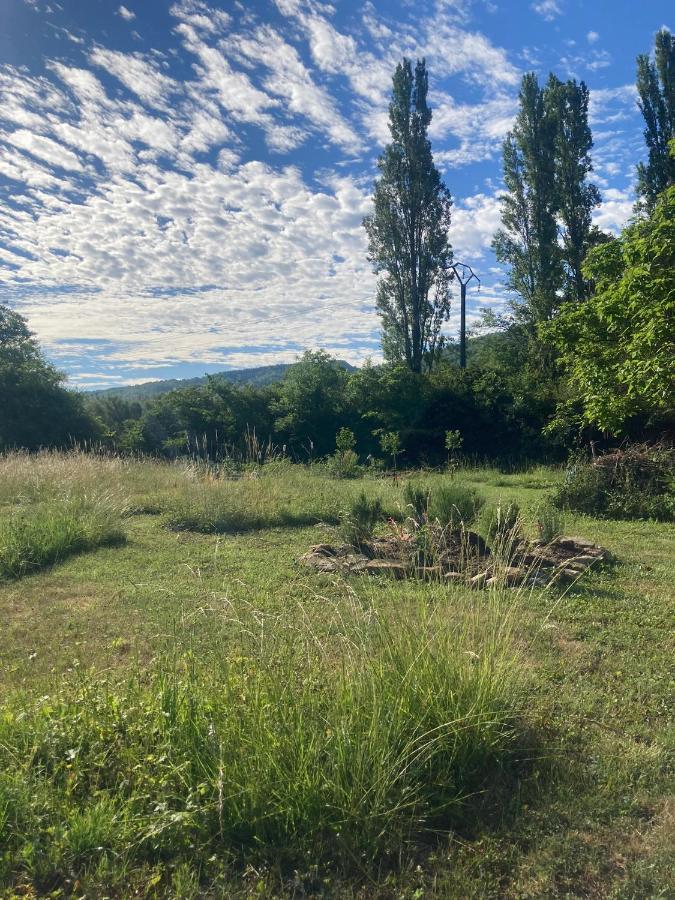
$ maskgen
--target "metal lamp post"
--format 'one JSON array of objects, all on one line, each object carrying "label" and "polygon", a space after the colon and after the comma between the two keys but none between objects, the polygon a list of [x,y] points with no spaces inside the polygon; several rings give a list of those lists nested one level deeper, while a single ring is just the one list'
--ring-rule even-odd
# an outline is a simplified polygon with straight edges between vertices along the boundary
[{"label": "metal lamp post", "polygon": [[466,369],[466,287],[471,280],[475,278],[480,288],[480,280],[469,265],[459,262],[454,262],[449,267],[453,272],[460,285],[461,304],[460,311],[460,368]]}]

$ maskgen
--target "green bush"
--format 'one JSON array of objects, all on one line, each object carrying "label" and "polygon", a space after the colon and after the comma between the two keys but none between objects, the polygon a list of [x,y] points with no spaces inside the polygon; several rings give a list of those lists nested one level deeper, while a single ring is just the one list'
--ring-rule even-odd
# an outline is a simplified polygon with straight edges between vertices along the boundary
[{"label": "green bush", "polygon": [[383,512],[380,498],[369,499],[365,492],[361,491],[359,495],[353,499],[348,508],[342,512],[340,519],[339,530],[342,537],[345,542],[357,548],[363,546],[373,535],[375,526],[382,517]]},{"label": "green bush", "polygon": [[675,454],[673,450],[659,447],[651,448],[642,446],[629,448],[591,460],[580,457],[573,460],[566,471],[564,481],[552,498],[553,505],[560,509],[566,509],[591,515],[622,519],[654,519],[668,521],[675,521]]},{"label": "green bush", "polygon": [[536,525],[539,539],[545,543],[549,543],[562,534],[564,527],[564,518],[559,510],[550,503],[544,503],[536,510]]},{"label": "green bush", "polygon": [[407,516],[413,519],[419,524],[423,523],[427,519],[430,496],[430,489],[410,481],[405,483],[403,490],[403,499],[404,511]]}]

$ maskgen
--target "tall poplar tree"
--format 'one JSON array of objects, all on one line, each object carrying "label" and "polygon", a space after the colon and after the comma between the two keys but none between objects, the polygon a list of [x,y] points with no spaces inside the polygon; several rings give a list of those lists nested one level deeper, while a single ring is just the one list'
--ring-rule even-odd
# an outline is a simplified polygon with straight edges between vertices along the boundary
[{"label": "tall poplar tree", "polygon": [[382,345],[386,360],[404,362],[413,372],[421,372],[424,366],[430,367],[442,343],[441,328],[449,314],[450,300],[448,265],[453,256],[448,239],[451,198],[434,163],[428,133],[432,113],[427,103],[428,75],[424,60],[417,62],[414,73],[410,61],[405,58],[395,69],[392,98],[389,109],[389,127],[392,139],[378,160],[380,176],[376,181],[374,192],[374,213],[363,220],[369,242],[369,257],[379,277],[376,302],[382,325]]},{"label": "tall poplar tree", "polygon": [[521,302],[513,304],[517,318],[531,326],[551,318],[559,301],[557,293],[562,282],[562,263],[556,222],[557,194],[555,183],[555,154],[556,118],[534,73],[523,76],[519,97],[519,110],[513,130],[507,136],[503,146],[503,169],[507,193],[501,197],[502,208],[501,217],[503,227],[494,236],[493,247],[498,260],[509,265],[508,286],[521,297]]},{"label": "tall poplar tree", "polygon": [[554,165],[554,176],[564,272],[563,295],[565,300],[582,301],[588,297],[588,285],[582,273],[582,264],[589,248],[601,239],[601,234],[592,226],[592,211],[600,202],[600,194],[596,186],[588,181],[588,176],[593,169],[590,154],[593,144],[591,131],[588,121],[589,92],[585,83],[572,80],[562,83],[551,73],[546,88],[546,99],[555,122]]},{"label": "tall poplar tree", "polygon": [[657,34],[655,40],[655,58],[653,64],[645,54],[637,57],[637,88],[639,96],[638,104],[645,120],[644,136],[648,151],[647,163],[640,163],[637,168],[638,180],[637,190],[643,206],[648,212],[652,211],[659,193],[675,182],[675,159],[669,154],[669,144],[675,137],[675,36],[663,27]]}]

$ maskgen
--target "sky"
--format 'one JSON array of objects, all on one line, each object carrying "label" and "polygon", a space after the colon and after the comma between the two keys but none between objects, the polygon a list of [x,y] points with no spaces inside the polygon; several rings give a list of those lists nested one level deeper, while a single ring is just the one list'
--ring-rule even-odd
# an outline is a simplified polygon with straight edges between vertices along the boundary
[{"label": "sky", "polygon": [[[636,164],[645,154],[634,85],[636,54],[651,51],[656,30],[674,26],[672,0],[450,0],[361,2],[305,0],[127,0],[126,5],[100,0],[0,0],[0,300],[25,316],[49,359],[68,375],[69,385],[87,390],[295,360],[303,350],[321,348],[356,365],[380,354],[375,288],[361,219],[369,212],[378,156],[388,138],[387,113],[393,70],[402,57],[427,59],[433,117],[430,132],[435,159],[454,200],[450,237],[456,259],[472,264],[483,284],[468,293],[468,323],[476,323],[481,309],[501,310],[509,298],[489,243],[500,222],[501,142],[513,123],[520,79],[526,71],[586,81],[591,91],[594,174],[604,201],[594,214],[598,226],[615,233],[631,215]],[[460,301],[456,289],[447,336],[457,334]]]}]

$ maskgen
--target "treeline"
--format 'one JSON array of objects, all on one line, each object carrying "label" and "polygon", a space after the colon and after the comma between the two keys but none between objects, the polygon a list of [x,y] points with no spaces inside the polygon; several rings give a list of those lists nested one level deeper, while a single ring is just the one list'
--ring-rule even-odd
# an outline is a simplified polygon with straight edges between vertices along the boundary
[{"label": "treeline", "polygon": [[90,400],[87,405],[99,426],[100,439],[116,449],[166,455],[193,454],[213,458],[248,452],[253,434],[259,447],[272,444],[274,451],[304,462],[334,453],[339,429],[350,428],[356,439],[355,450],[361,459],[387,457],[382,448],[382,433],[396,433],[408,463],[439,463],[446,457],[445,436],[448,431],[460,431],[463,452],[485,456],[523,456],[539,458],[563,453],[563,444],[556,438],[543,438],[541,432],[555,405],[555,384],[527,383],[528,375],[511,352],[511,367],[506,369],[499,353],[506,354],[507,338],[500,336],[499,349],[494,351],[492,365],[473,366],[464,371],[449,362],[440,362],[431,373],[415,373],[403,365],[368,365],[349,373],[325,352],[306,352],[300,361],[288,369],[282,382],[264,387],[234,386],[213,375],[205,386],[175,390],[145,404],[104,397]]}]

